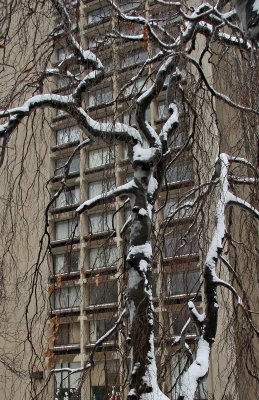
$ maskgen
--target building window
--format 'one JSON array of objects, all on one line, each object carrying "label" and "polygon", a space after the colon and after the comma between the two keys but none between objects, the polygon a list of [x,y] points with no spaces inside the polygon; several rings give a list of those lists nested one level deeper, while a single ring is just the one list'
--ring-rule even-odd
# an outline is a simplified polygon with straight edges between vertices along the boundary
[{"label": "building window", "polygon": [[102,21],[102,19],[103,19],[110,16],[111,14],[111,9],[109,6],[105,6],[88,12],[87,17],[87,22],[89,25],[92,24],[96,24]]},{"label": "building window", "polygon": [[105,386],[92,386],[91,389],[91,400],[102,400],[106,398],[107,394],[107,390]]},{"label": "building window", "polygon": [[67,220],[64,220],[56,222],[55,227],[55,240],[73,239],[74,238],[78,237],[80,233],[79,225],[79,221],[76,219],[71,219]]},{"label": "building window", "polygon": [[68,127],[63,129],[57,130],[56,135],[56,142],[58,146],[63,145],[68,143],[72,143],[80,140],[80,130],[78,126],[71,126],[73,127]]},{"label": "building window", "polygon": [[136,125],[136,113],[135,109],[130,109],[132,110],[128,110],[123,113],[123,123],[124,123],[131,126],[134,125]]},{"label": "building window", "polygon": [[174,164],[170,166],[166,173],[167,183],[172,183],[188,181],[193,179],[193,173],[192,162],[190,161],[185,161],[185,162]]},{"label": "building window", "polygon": [[130,10],[138,8],[141,4],[141,1],[139,0],[120,0],[119,5],[120,9],[125,12],[126,12]]},{"label": "building window", "polygon": [[134,96],[136,96],[145,91],[148,87],[147,78],[145,77],[139,79],[126,88],[124,92],[125,97]]},{"label": "building window", "polygon": [[[187,322],[190,317],[189,312],[185,304],[181,309],[173,311],[170,315],[171,320],[170,321],[170,333],[173,335],[180,335],[183,328]],[[195,328],[195,326],[192,320],[191,320],[186,331],[188,335],[193,335],[196,333]]]},{"label": "building window", "polygon": [[[68,172],[69,174],[78,173],[80,172],[80,154],[78,153],[76,153],[73,157],[70,163]],[[65,157],[65,158],[58,159],[56,160],[55,171],[55,176],[63,176],[64,174],[64,169],[65,165],[69,159],[69,157]]]},{"label": "building window", "polygon": [[97,248],[91,248],[89,251],[89,265],[90,269],[93,269],[105,267],[110,267],[115,265],[117,260],[117,247],[115,246],[101,246]]},{"label": "building window", "polygon": [[58,89],[62,89],[70,85],[71,81],[72,80],[68,77],[64,76],[61,76],[57,78],[57,87]]},{"label": "building window", "polygon": [[106,148],[102,148],[100,149],[92,150],[88,152],[88,167],[91,168],[97,168],[113,162],[114,162],[114,154],[113,150]]},{"label": "building window", "polygon": [[109,178],[98,181],[88,183],[88,197],[91,198],[102,194],[104,195],[109,191],[114,188],[115,188],[115,179]]},{"label": "building window", "polygon": [[78,323],[69,323],[67,324],[60,324],[58,328],[54,345],[57,346],[65,346],[71,344],[79,344],[80,342],[80,324]]},{"label": "building window", "polygon": [[110,388],[118,386],[119,382],[119,364],[117,360],[109,360],[107,361],[106,362],[105,368],[106,370],[106,378],[107,386]]},{"label": "building window", "polygon": [[198,244],[197,238],[190,234],[186,234],[180,233],[178,234],[169,234],[165,236],[165,257],[172,257],[189,255],[193,254],[197,254],[199,249]]},{"label": "building window", "polygon": [[139,64],[140,63],[145,62],[148,57],[148,53],[144,50],[140,50],[142,49],[139,50],[130,52],[124,56],[122,60],[121,67],[123,68]]},{"label": "building window", "polygon": [[69,308],[78,307],[80,306],[80,287],[78,286],[71,286],[67,287],[63,287],[55,290],[54,293],[54,303],[55,309],[65,309]]},{"label": "building window", "polygon": [[168,118],[169,114],[168,109],[168,107],[165,100],[164,100],[157,102],[157,108],[158,120],[162,120]]},{"label": "building window", "polygon": [[[173,214],[173,219],[178,219],[191,218],[193,214],[193,209],[192,207],[194,198],[193,197],[189,197],[189,199],[184,202],[181,202],[181,199],[177,198],[172,198],[168,199],[164,208],[164,218],[166,218]],[[178,207],[179,211],[175,212]]]},{"label": "building window", "polygon": [[102,400],[111,398],[111,392],[114,388],[116,392],[115,399],[122,399],[122,394],[116,389],[119,389],[119,371],[120,367],[117,360],[108,360],[104,362],[96,362],[95,364],[97,369],[102,372],[102,377],[103,375],[102,381],[98,381],[93,375],[93,383],[94,383],[91,387],[91,396],[92,394],[91,400]]},{"label": "building window", "polygon": [[104,304],[117,303],[118,298],[117,287],[117,283],[114,279],[110,281],[102,282],[98,283],[98,285],[94,285],[90,286],[90,305],[100,305]]},{"label": "building window", "polygon": [[[80,372],[76,372],[72,374],[67,371],[55,372],[55,400],[74,400],[72,399],[78,400],[82,397],[76,393],[77,384],[80,377]],[[74,369],[80,368],[81,364],[78,362],[72,362],[70,363],[64,363],[56,364],[55,369],[69,368]]]},{"label": "building window", "polygon": [[54,272],[55,274],[77,272],[79,271],[79,259],[80,255],[79,251],[75,251],[66,253],[60,254],[58,254],[54,255]]},{"label": "building window", "polygon": [[104,59],[103,62],[105,72],[108,73],[113,71],[113,60],[110,58],[106,58],[108,59]]},{"label": "building window", "polygon": [[[90,321],[89,326],[90,330],[89,334],[90,338],[90,342],[95,342],[99,339],[112,328],[114,324],[114,320],[111,318],[107,318],[109,319],[102,319],[94,320]],[[110,341],[114,339],[114,335],[107,339],[107,341]]]},{"label": "building window", "polygon": [[[132,110],[126,110],[123,114],[123,122],[128,125],[132,126],[133,125],[137,125],[136,118],[136,113],[135,109],[130,109]],[[151,122],[151,111],[149,106],[147,110],[146,111],[145,118],[150,124]]]},{"label": "building window", "polygon": [[57,81],[57,85],[58,89],[63,89],[68,86],[76,82],[76,78],[79,74],[80,76],[80,70],[78,67],[74,67],[71,71],[69,71],[71,75],[69,76],[63,75],[58,76]]},{"label": "building window", "polygon": [[56,50],[56,58],[58,62],[64,61],[70,54],[70,50],[69,52],[68,48],[61,47]]},{"label": "building window", "polygon": [[152,20],[154,25],[159,25],[157,26],[164,27],[167,23],[167,16],[164,15],[166,14],[162,11],[158,12],[157,12],[152,15]]},{"label": "building window", "polygon": [[55,203],[55,207],[58,208],[62,208],[75,205],[79,203],[80,201],[80,188],[79,186],[75,186],[73,187],[69,187],[65,189],[67,190],[62,191],[59,196],[56,200]]},{"label": "building window", "polygon": [[[108,213],[106,213],[94,214],[89,216],[89,231],[94,234],[97,233],[112,231],[116,225],[116,217],[113,218],[113,211]],[[114,218],[114,223],[113,225],[113,220]]]},{"label": "building window", "polygon": [[97,90],[93,92],[89,95],[89,107],[93,107],[106,104],[106,103],[110,103],[113,99],[113,92],[111,87],[106,87]]},{"label": "building window", "polygon": [[200,283],[200,274],[199,270],[187,270],[185,271],[178,271],[167,276],[167,287],[168,295],[173,296],[173,295],[186,294],[195,293],[198,291]]}]

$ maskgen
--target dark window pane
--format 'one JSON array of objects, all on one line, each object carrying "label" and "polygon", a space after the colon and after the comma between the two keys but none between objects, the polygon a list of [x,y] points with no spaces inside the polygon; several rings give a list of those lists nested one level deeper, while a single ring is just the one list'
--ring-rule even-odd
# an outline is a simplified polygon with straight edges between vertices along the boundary
[{"label": "dark window pane", "polygon": [[117,282],[113,280],[113,281],[102,282],[97,285],[93,286],[90,287],[90,305],[105,304],[113,303],[117,302]]},{"label": "dark window pane", "polygon": [[170,235],[166,235],[165,240],[165,255],[166,257],[170,257],[181,256],[191,254],[197,254],[198,252],[198,243],[197,238],[193,236],[195,235],[186,234],[188,235],[183,234],[179,233],[181,234]]},{"label": "dark window pane", "polygon": [[91,390],[92,392],[92,400],[103,400],[107,398],[106,393],[107,395],[106,388],[103,386],[92,386]]},{"label": "dark window pane", "polygon": [[68,253],[60,254],[54,256],[54,272],[55,274],[62,273],[66,273],[75,272],[79,270],[79,259],[80,253],[78,252],[72,252]]}]

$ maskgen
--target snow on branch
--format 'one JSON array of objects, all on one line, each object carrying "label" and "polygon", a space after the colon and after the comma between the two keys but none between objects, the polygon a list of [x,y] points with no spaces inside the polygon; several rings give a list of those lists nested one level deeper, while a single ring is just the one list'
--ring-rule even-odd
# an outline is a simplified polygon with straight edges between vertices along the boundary
[{"label": "snow on branch", "polygon": [[[189,308],[196,323],[201,323],[196,358],[184,374],[180,391],[179,399],[189,400],[193,400],[198,383],[208,372],[210,352],[216,336],[218,307],[217,296],[217,286],[220,285],[225,287],[231,291],[237,299],[239,305],[243,306],[242,300],[233,286],[223,280],[218,278],[216,268],[221,255],[227,233],[225,215],[227,209],[230,204],[235,204],[245,208],[259,218],[259,212],[247,202],[231,193],[229,187],[229,174],[230,162],[233,161],[228,155],[224,153],[220,155],[215,167],[217,170],[220,164],[219,176],[220,188],[219,199],[216,206],[216,223],[215,228],[208,251],[205,262],[204,273],[205,314],[201,316],[194,310],[192,302],[189,303]],[[249,323],[257,333],[257,331],[249,314],[248,317]],[[241,162],[246,164],[245,160]]]},{"label": "snow on branch", "polygon": [[80,214],[89,209],[90,209],[99,204],[101,204],[118,196],[122,195],[126,195],[133,194],[136,187],[133,179],[131,181],[110,191],[107,192],[107,193],[96,196],[86,201],[76,209],[76,212]]},{"label": "snow on branch", "polygon": [[161,147],[161,143],[159,137],[156,132],[146,120],[145,118],[145,114],[148,107],[154,98],[159,94],[163,87],[165,80],[167,76],[171,71],[174,65],[175,58],[174,55],[169,57],[163,62],[158,71],[154,82],[151,87],[142,94],[137,100],[136,118],[139,127],[145,135],[151,146]]},{"label": "snow on branch", "polygon": [[[149,34],[152,39],[163,48],[169,50],[173,50],[176,46],[176,42],[175,42],[171,44],[165,42],[161,40],[154,30],[152,26],[152,22],[151,22],[147,19],[141,16],[131,16],[124,13],[121,10],[115,3],[113,0],[107,0],[113,7],[117,12],[119,17],[124,21],[127,21],[133,23],[137,23],[147,28]],[[142,40],[144,37],[144,35],[132,35],[134,36],[128,35],[120,34],[120,36],[126,38],[124,39],[133,40]]]},{"label": "snow on branch", "polygon": [[81,107],[74,109],[74,115],[77,120],[81,120],[86,127],[89,132],[95,137],[100,137],[102,134],[102,138],[105,142],[105,136],[109,139],[113,138],[119,141],[127,142],[131,142],[131,144],[138,144],[136,143],[142,144],[142,140],[141,136],[138,131],[138,130],[128,125],[121,123],[117,123],[119,122],[113,124],[109,123],[105,123],[99,122],[90,117],[88,113]]},{"label": "snow on branch", "polygon": [[173,103],[170,103],[168,107],[169,111],[171,114],[165,123],[162,128],[159,136],[162,142],[166,143],[178,126],[179,122],[179,114],[177,105]]},{"label": "snow on branch", "polygon": [[[73,50],[74,54],[72,57],[76,56],[80,64],[84,65],[86,70],[89,70],[89,68],[94,68],[94,70],[89,72],[85,76],[80,82],[74,91],[73,97],[77,105],[81,105],[82,101],[82,96],[86,89],[92,84],[97,83],[103,78],[104,74],[104,67],[102,63],[98,57],[90,50],[86,50],[80,45],[78,41],[73,34],[72,26],[72,22],[68,12],[64,3],[62,0],[52,0],[53,5],[57,10],[61,16],[64,24],[64,29],[66,32],[66,40],[69,46]],[[64,70],[67,64],[70,60],[63,60],[58,66],[60,70]],[[68,70],[66,75],[69,76]]]},{"label": "snow on branch", "polygon": [[181,393],[179,399],[189,400],[193,400],[196,390],[197,386],[197,382],[204,377],[205,377],[208,372],[209,364],[209,357],[210,351],[209,344],[205,339],[201,338],[198,343],[196,358],[195,360],[184,374],[182,378],[181,385]]},{"label": "snow on branch", "polygon": [[[5,111],[0,111],[0,118],[10,118],[7,122],[0,126],[0,138],[9,138],[12,133],[18,126],[21,122],[23,118],[30,115],[32,111],[38,108],[49,107],[65,111],[74,117],[78,123],[83,129],[87,129],[90,134],[95,138],[100,137],[105,141],[105,137],[109,140],[113,138],[122,141],[130,142],[133,144],[142,143],[142,139],[139,133],[136,129],[125,124],[119,123],[112,124],[108,123],[101,123],[91,118],[83,108],[76,106],[74,99],[72,95],[43,94],[34,96],[27,100],[22,106],[13,108]],[[1,166],[3,162],[4,150],[2,147],[0,166]]]},{"label": "snow on branch", "polygon": [[1,147],[0,160],[0,167],[3,165],[6,147],[9,139],[14,130],[17,128],[23,119],[23,118],[27,116],[35,109],[48,106],[68,112],[73,103],[73,100],[71,96],[64,96],[53,94],[46,94],[42,95],[37,95],[32,97],[23,104],[23,106],[17,107],[7,110],[0,112],[0,118],[8,118],[8,121],[0,126],[0,138],[3,138],[3,143]]},{"label": "snow on branch", "polygon": [[76,39],[72,32],[72,22],[65,6],[64,2],[61,0],[52,0],[53,4],[61,16],[64,23],[64,26],[67,33],[66,39],[69,45],[71,45],[77,56],[81,58],[81,59],[88,67],[92,66],[97,69],[104,69],[103,65],[98,57],[93,53],[89,50],[84,50]]}]

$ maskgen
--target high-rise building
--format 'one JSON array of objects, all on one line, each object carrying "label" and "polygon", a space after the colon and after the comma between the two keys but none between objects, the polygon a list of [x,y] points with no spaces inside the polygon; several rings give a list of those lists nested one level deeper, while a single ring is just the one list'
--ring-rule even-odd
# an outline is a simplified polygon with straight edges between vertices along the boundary
[{"label": "high-rise building", "polygon": [[[127,325],[96,347],[96,343],[113,325],[124,307],[127,278],[126,254],[128,238],[120,233],[130,214],[130,206],[124,197],[102,204],[79,216],[76,211],[79,204],[132,179],[133,171],[128,159],[128,144],[98,140],[81,149],[79,144],[87,138],[87,132],[82,130],[68,113],[57,109],[51,112],[48,126],[44,125],[44,133],[48,138],[45,145],[43,182],[48,177],[47,192],[38,194],[40,202],[44,197],[44,204],[40,209],[32,207],[32,221],[37,212],[43,212],[49,194],[53,199],[63,185],[63,190],[48,209],[48,255],[43,259],[41,254],[36,265],[40,267],[35,283],[46,291],[44,301],[39,300],[39,311],[33,304],[31,312],[39,313],[40,344],[36,352],[41,352],[39,360],[34,353],[29,359],[31,387],[27,398],[34,398],[40,391],[50,370],[57,369],[42,393],[45,398],[63,400],[67,399],[104,400],[115,390],[119,399],[125,398],[131,364],[131,355],[126,343]],[[189,317],[187,302],[194,299],[197,309],[203,311],[202,269],[212,234],[215,208],[212,192],[202,204],[203,191],[214,170],[214,162],[220,152],[235,151],[234,156],[244,156],[253,161],[254,153],[252,141],[244,150],[241,122],[252,130],[254,123],[253,116],[235,117],[237,113],[213,98],[195,73],[181,61],[178,68],[186,71],[186,90],[176,91],[169,76],[159,94],[152,102],[146,114],[147,121],[159,132],[169,116],[168,103],[175,100],[181,113],[179,127],[170,145],[173,161],[167,170],[161,194],[156,205],[155,231],[153,236],[154,254],[153,290],[155,314],[154,332],[160,385],[172,400],[177,399],[181,374],[188,362],[188,357],[180,351],[180,346],[172,347],[172,343],[181,333]],[[116,33],[136,35],[143,32],[142,25],[120,20],[107,0],[67,1],[72,21],[72,28],[84,48],[90,48],[100,57],[105,67],[105,79],[89,90],[84,99],[84,105],[94,119],[112,124],[119,121],[135,126],[136,98],[152,85],[154,78],[154,67],[159,65],[159,58],[147,64],[141,75],[130,82],[148,58],[154,57],[160,51],[153,40],[124,42],[114,38]],[[227,345],[218,340],[213,353],[209,377],[201,382],[196,393],[196,400],[221,399],[241,399],[243,393],[238,384],[242,370],[239,363],[239,339],[238,335]],[[179,12],[168,3],[166,17],[161,4],[152,0],[142,1],[129,1],[119,0],[121,9],[134,15],[142,15],[154,20],[171,40],[180,20]],[[225,86],[227,93],[233,94],[229,68],[223,69],[232,56],[222,55],[222,49],[216,43],[212,61],[207,58],[203,61],[204,38],[200,36],[192,53],[194,58],[205,63],[206,79],[219,90]],[[56,34],[51,62],[53,70],[61,61],[69,60],[71,51],[65,39],[65,32],[59,14],[54,14],[53,18]],[[74,77],[60,74],[51,78],[49,85],[55,94],[70,94],[84,71],[72,60],[68,67]],[[227,305],[228,312],[220,314],[219,325],[220,335],[224,335],[224,325],[235,308],[232,297],[222,294],[222,305]],[[94,368],[86,373],[80,391],[76,390],[81,372],[71,374],[68,370],[84,367],[94,350]],[[17,247],[17,260],[34,259],[38,252],[38,235],[28,243],[30,257],[20,257],[23,250]],[[192,350],[196,345],[196,332],[194,324],[190,323],[185,333],[186,341]],[[251,237],[245,216],[231,211],[234,218],[240,218],[245,237]],[[246,254],[242,254],[242,262],[251,261],[251,273],[256,265],[249,247],[245,242]],[[20,393],[7,384],[6,398],[20,399]],[[237,255],[229,242],[229,259],[235,259],[235,271],[240,274]],[[235,280],[222,263],[221,270],[222,278]],[[31,336],[37,335],[30,314]],[[258,389],[255,385],[247,399],[252,399]],[[236,327],[234,321],[230,324],[234,336]],[[243,60],[236,54],[233,63]],[[257,281],[250,286],[258,290]],[[238,64],[234,70],[234,75],[238,73]],[[254,135],[247,131],[248,138]],[[196,207],[195,199],[201,202]]]}]

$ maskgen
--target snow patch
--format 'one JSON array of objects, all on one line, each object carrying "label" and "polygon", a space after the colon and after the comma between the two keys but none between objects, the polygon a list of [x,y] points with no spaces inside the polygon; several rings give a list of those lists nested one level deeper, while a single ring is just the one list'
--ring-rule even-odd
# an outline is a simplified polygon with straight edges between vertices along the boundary
[{"label": "snow patch", "polygon": [[144,245],[132,246],[130,248],[128,253],[127,260],[129,260],[135,255],[141,253],[139,254],[143,254],[143,257],[145,257],[149,259],[152,257],[152,248],[150,243],[146,242]]},{"label": "snow patch", "polygon": [[149,213],[146,212],[148,211],[143,208],[141,208],[140,210],[139,208],[138,214],[144,216],[145,216]]},{"label": "snow patch", "polygon": [[259,14],[259,0],[255,0],[254,5],[253,3],[253,7],[252,7],[254,12],[258,12],[256,13]]}]

